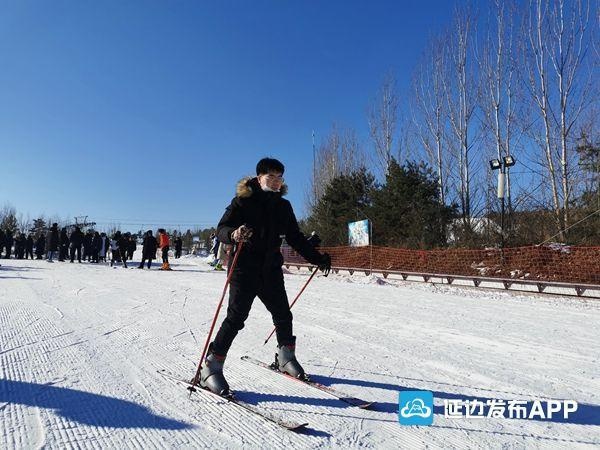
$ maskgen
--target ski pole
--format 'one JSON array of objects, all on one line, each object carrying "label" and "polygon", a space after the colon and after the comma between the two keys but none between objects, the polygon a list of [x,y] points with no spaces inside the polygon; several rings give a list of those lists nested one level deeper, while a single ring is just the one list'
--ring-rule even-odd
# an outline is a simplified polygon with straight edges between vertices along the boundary
[{"label": "ski pole", "polygon": [[238,257],[242,250],[243,246],[243,240],[237,247],[233,261],[229,268],[229,272],[223,289],[222,295],[218,304],[204,347],[197,369],[196,373],[192,381],[192,385],[188,388],[190,391],[194,391],[194,387],[198,382],[202,366],[212,335],[227,289],[233,274],[237,261]]},{"label": "ski pole", "polygon": [[[317,272],[317,267],[315,267],[313,272],[302,288],[297,295],[289,307],[291,309],[305,289],[311,281],[316,274]],[[266,345],[276,330],[275,326],[269,335],[265,340],[263,345]]]}]

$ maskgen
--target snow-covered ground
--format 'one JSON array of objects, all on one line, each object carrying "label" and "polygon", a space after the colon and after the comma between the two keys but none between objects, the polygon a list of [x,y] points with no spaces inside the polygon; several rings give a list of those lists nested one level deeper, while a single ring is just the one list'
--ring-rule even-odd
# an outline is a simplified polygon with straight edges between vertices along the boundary
[{"label": "snow-covered ground", "polygon": [[[354,408],[330,396],[240,360],[245,353],[270,363],[276,344],[261,345],[271,328],[268,313],[257,299],[246,326],[235,341],[225,366],[228,380],[240,398],[290,420],[310,422],[306,432],[292,433],[207,394],[196,394],[190,399],[185,388],[158,374],[162,368],[187,379],[193,375],[226,275],[212,270],[201,258],[185,257],[172,263],[177,271],[163,272],[55,262],[2,260],[0,270],[0,448],[279,448],[352,447],[401,448],[598,447],[600,436],[600,301],[498,292],[395,281],[361,275],[317,276],[294,308],[299,359],[316,380],[377,404],[371,411]],[[577,400],[579,409],[567,419],[444,418],[443,400],[469,400]],[[411,427],[398,424],[398,395],[401,390],[432,390],[435,399],[433,426]],[[285,273],[289,295],[292,299],[308,278],[308,271]]]}]

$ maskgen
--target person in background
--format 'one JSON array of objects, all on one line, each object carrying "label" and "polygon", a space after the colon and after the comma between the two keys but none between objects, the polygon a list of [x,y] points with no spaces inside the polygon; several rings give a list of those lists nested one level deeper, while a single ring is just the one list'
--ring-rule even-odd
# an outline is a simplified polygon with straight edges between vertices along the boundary
[{"label": "person in background", "polygon": [[99,261],[99,254],[102,243],[102,240],[100,235],[101,234],[96,231],[93,236],[91,244],[91,257],[90,261],[93,263],[98,263]]},{"label": "person in background", "polygon": [[208,263],[212,266],[216,267],[219,263],[218,255],[219,249],[219,243],[220,245],[218,238],[215,233],[212,233],[210,239],[211,237],[211,242],[212,246],[211,247],[210,252],[213,256],[213,259],[211,263]]},{"label": "person in background", "polygon": [[33,237],[30,233],[27,238],[26,242],[25,259],[28,259],[29,255],[33,260],[33,254],[34,242]]},{"label": "person in background", "polygon": [[91,260],[92,252],[92,248],[93,232],[90,228],[85,234],[82,240],[83,252],[83,260],[86,261]]},{"label": "person in background", "polygon": [[59,251],[58,260],[63,263],[68,256],[69,246],[70,242],[66,227],[62,227],[60,232],[59,245]]},{"label": "person in background", "polygon": [[124,268],[127,268],[127,254],[129,246],[129,233],[125,232],[127,233],[122,234],[118,242],[119,251]]},{"label": "person in background", "polygon": [[6,254],[5,257],[6,259],[10,259],[11,254],[14,241],[13,234],[12,230],[7,229],[5,233],[4,242],[4,246],[6,250]]},{"label": "person in background", "polygon": [[227,265],[229,252],[232,248],[232,246],[220,242],[218,245],[218,249],[215,261],[214,270],[218,271],[222,271],[226,270],[222,267]]},{"label": "person in background", "polygon": [[170,242],[167,234],[165,229],[162,228],[158,230],[159,235],[158,238],[158,246],[161,250],[162,256],[162,265],[160,270],[171,270],[168,259],[169,246]]},{"label": "person in background", "polygon": [[101,239],[100,243],[98,255],[100,261],[106,262],[106,256],[110,247],[110,240],[104,231],[99,234]]},{"label": "person in background", "polygon": [[127,256],[128,260],[133,260],[134,252],[136,251],[137,245],[136,236],[132,235],[128,232],[128,241]]},{"label": "person in background", "polygon": [[50,229],[47,234],[46,242],[47,250],[47,262],[53,262],[54,255],[58,252],[59,244],[59,232],[57,223],[53,223]]},{"label": "person in background", "polygon": [[143,269],[144,263],[147,259],[147,266],[149,270],[151,268],[152,260],[156,258],[157,244],[157,240],[153,235],[152,230],[148,230],[145,235],[143,241],[142,254],[142,258],[138,269]]},{"label": "person in background", "polygon": [[18,259],[22,259],[24,258],[26,243],[26,237],[24,233],[20,233],[18,237],[15,240],[15,258]]},{"label": "person in background", "polygon": [[182,241],[181,237],[177,237],[174,241],[175,247],[175,258],[177,259],[181,257],[182,251]]},{"label": "person in background", "polygon": [[5,243],[5,235],[4,231],[0,228],[0,259],[1,257],[4,249]]},{"label": "person in background", "polygon": [[124,241],[123,237],[120,231],[116,231],[111,240],[110,239],[111,259],[110,266],[113,267],[115,262],[123,262],[124,267],[127,268],[126,260],[126,256],[122,256],[121,247]]},{"label": "person in background", "polygon": [[79,263],[81,263],[81,259],[82,257],[81,253],[81,249],[84,237],[84,235],[80,228],[76,226],[74,231],[71,233],[70,240],[70,262],[73,263],[76,255]]},{"label": "person in background", "polygon": [[35,243],[35,249],[36,259],[42,261],[46,246],[46,239],[44,234],[42,232],[38,238]]}]

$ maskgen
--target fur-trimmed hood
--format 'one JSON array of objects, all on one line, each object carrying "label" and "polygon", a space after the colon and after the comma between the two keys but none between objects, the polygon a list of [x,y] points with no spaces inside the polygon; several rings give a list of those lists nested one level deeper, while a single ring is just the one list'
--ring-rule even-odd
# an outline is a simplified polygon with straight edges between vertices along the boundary
[{"label": "fur-trimmed hood", "polygon": [[[236,197],[241,198],[248,198],[253,194],[253,190],[259,186],[258,181],[255,177],[247,176],[238,181],[236,189]],[[288,189],[287,184],[283,183],[279,192],[283,196],[287,195]],[[253,188],[252,184],[256,185]]]}]

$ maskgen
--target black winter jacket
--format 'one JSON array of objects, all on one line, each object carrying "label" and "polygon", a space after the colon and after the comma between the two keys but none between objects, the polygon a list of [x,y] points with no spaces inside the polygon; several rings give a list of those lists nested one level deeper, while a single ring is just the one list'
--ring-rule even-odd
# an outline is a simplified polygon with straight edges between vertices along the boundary
[{"label": "black winter jacket", "polygon": [[174,242],[175,246],[175,250],[181,251],[182,249],[182,239],[180,238],[176,238]]},{"label": "black winter jacket", "polygon": [[142,258],[147,259],[156,259],[157,243],[156,238],[152,235],[146,235],[143,240]]},{"label": "black winter jacket", "polygon": [[269,271],[277,267],[279,272],[284,261],[279,249],[283,239],[310,263],[319,264],[322,259],[322,255],[312,247],[300,230],[290,202],[282,197],[287,192],[285,184],[280,192],[266,192],[262,190],[256,178],[245,178],[238,183],[236,196],[226,210],[217,227],[217,236],[220,242],[227,244],[233,244],[231,237],[232,232],[240,226],[245,224],[253,230],[253,234],[245,244],[238,260],[238,268],[257,268],[261,267]]},{"label": "black winter jacket", "polygon": [[60,246],[68,247],[70,241],[66,229],[62,229],[60,233]]},{"label": "black winter jacket", "polygon": [[48,251],[58,251],[59,241],[59,233],[58,228],[52,227],[48,233],[47,236],[46,242]]},{"label": "black winter jacket", "polygon": [[44,235],[41,235],[36,241],[35,245],[35,249],[36,255],[40,255],[44,253],[45,249],[46,240]]},{"label": "black winter jacket", "polygon": [[79,247],[81,246],[83,242],[84,236],[83,232],[77,229],[75,229],[71,234],[70,239],[71,245],[74,247]]}]

